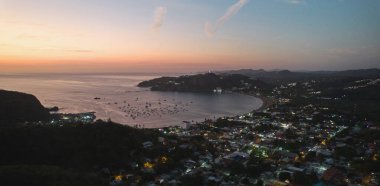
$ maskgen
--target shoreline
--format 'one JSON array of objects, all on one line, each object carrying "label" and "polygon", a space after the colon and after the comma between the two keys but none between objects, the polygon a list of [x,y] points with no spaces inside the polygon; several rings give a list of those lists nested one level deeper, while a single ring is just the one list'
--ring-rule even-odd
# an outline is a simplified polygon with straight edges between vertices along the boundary
[{"label": "shoreline", "polygon": [[255,97],[263,101],[262,105],[258,108],[253,111],[262,111],[268,108],[273,105],[274,101],[273,99],[266,96],[261,95],[257,95],[253,93],[236,92],[234,93],[238,93],[241,94]]},{"label": "shoreline", "polygon": [[[235,93],[243,95],[250,96],[260,99],[262,102],[262,104],[256,109],[252,109],[252,110],[236,115],[241,115],[246,114],[252,112],[261,112],[266,109],[272,106],[274,102],[273,99],[262,95],[256,95],[255,93],[237,92],[229,92],[231,93]],[[136,123],[132,125],[129,123],[115,122],[123,125],[134,126],[139,125],[143,126],[146,124],[138,124]],[[195,121],[195,123],[191,123],[190,125],[196,124],[203,123],[203,121],[198,121],[191,119],[193,120],[183,120],[186,121]],[[233,117],[231,116],[217,116],[212,119],[213,118],[209,118],[209,119],[214,120],[225,117]],[[166,126],[166,127],[173,126],[177,126],[184,127],[187,125],[183,126],[183,122],[181,125],[179,121],[177,124],[173,125]],[[147,128],[151,129],[155,129],[166,128],[164,127],[148,127]],[[200,93],[198,92],[189,92],[192,93]],[[170,91],[162,91],[165,92],[172,92]]]},{"label": "shoreline", "polygon": [[[246,114],[252,112],[261,112],[266,109],[273,105],[273,101],[271,98],[261,95],[256,95],[256,93],[242,92],[231,92],[229,93],[234,93],[242,95],[251,96],[259,99],[263,102],[262,103],[258,108],[254,109],[252,108],[243,113],[238,114],[236,115],[241,115]],[[116,121],[114,122],[124,125],[132,126],[139,125],[138,123],[127,123]],[[164,127],[153,126],[155,127],[149,126],[151,127],[146,127],[148,128],[157,129],[162,128]],[[183,128],[183,123],[179,122],[176,122],[175,126],[182,126]],[[213,120],[224,117],[227,117],[220,115],[222,116],[217,116],[213,118]],[[106,118],[99,117],[96,118],[99,119],[106,121]],[[68,113],[56,113],[59,114],[70,114]],[[193,119],[194,118],[190,119],[185,121],[192,121]],[[200,120],[196,122],[202,123],[202,121]],[[84,114],[82,113],[74,113],[77,114]],[[232,117],[233,116],[226,116],[228,117]],[[88,112],[83,112],[86,113],[90,113]],[[144,124],[139,124],[142,125],[146,125]]]},{"label": "shoreline", "polygon": [[[259,99],[263,102],[262,103],[257,109],[253,109],[243,113],[237,114],[234,116],[238,115],[241,115],[246,114],[252,112],[261,112],[266,109],[272,106],[274,102],[273,99],[262,95],[256,95],[255,93],[239,92],[228,92],[231,93],[240,94],[242,95],[251,96]],[[190,123],[190,125],[199,124],[205,122],[202,120],[203,121],[198,121],[193,118],[189,120],[184,120],[181,122],[176,122],[176,124],[163,127],[156,127],[158,126],[152,127],[147,127],[146,128],[145,124],[141,124],[135,123],[132,125],[132,123],[128,123],[118,122],[116,120],[116,123],[123,125],[127,125],[132,127],[137,125],[144,126],[143,128],[156,129],[165,128],[171,126],[187,127],[185,126],[187,125],[183,125],[183,121],[192,121],[196,123]],[[232,116],[228,116],[220,115],[222,116],[217,116],[213,118],[207,118],[213,120],[214,120],[225,117],[234,117]],[[177,92],[175,91],[161,91],[164,92]],[[189,92],[192,93],[200,93],[198,92]]]},{"label": "shoreline", "polygon": [[272,106],[273,104],[273,99],[270,98],[265,96],[259,95],[261,96],[256,95],[254,96],[262,100],[263,102],[261,106],[257,109],[254,111],[262,111]]}]

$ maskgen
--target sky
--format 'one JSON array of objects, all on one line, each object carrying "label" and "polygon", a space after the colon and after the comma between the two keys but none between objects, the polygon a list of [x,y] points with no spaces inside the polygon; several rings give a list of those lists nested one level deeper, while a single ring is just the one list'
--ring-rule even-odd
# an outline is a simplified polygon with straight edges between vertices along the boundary
[{"label": "sky", "polygon": [[23,72],[195,72],[200,71],[248,68],[257,69],[324,70],[339,70],[365,68],[380,68],[380,0],[198,0],[50,0],[0,0],[0,73]]}]

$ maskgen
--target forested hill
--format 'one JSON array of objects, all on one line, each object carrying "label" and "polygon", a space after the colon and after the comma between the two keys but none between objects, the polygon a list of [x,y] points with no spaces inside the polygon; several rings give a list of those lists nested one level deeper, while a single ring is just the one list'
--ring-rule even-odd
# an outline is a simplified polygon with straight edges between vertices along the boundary
[{"label": "forested hill", "polygon": [[212,73],[206,73],[204,74],[190,75],[186,76],[174,77],[163,77],[141,82],[138,86],[141,87],[151,87],[151,90],[166,91],[178,91],[201,92],[210,92],[219,87],[224,90],[241,89],[245,89],[251,87],[267,87],[268,85],[260,80],[254,80],[247,76],[238,74],[219,75]]},{"label": "forested hill", "polygon": [[0,123],[14,122],[37,121],[43,121],[48,120],[50,116],[49,112],[40,102],[34,95],[23,93],[12,91],[0,90]]},{"label": "forested hill", "polygon": [[232,74],[239,74],[247,76],[251,78],[263,80],[267,82],[280,81],[298,81],[303,80],[331,78],[345,78],[349,77],[356,78],[373,78],[380,77],[380,69],[374,68],[369,69],[346,70],[342,71],[301,71],[279,70],[266,70],[260,69],[256,70],[252,69],[242,69],[238,70],[220,71],[215,74],[225,75]]}]

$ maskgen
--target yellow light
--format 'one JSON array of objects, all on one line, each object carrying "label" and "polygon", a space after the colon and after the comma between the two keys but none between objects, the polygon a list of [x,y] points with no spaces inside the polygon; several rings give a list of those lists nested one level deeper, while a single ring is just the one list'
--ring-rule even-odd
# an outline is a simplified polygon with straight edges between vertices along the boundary
[{"label": "yellow light", "polygon": [[299,160],[299,157],[297,155],[294,160],[297,161]]},{"label": "yellow light", "polygon": [[115,181],[119,181],[117,182],[122,181],[122,175],[119,175],[115,176]]},{"label": "yellow light", "polygon": [[364,176],[362,180],[362,184],[364,185],[368,185],[370,182],[372,178],[372,176],[370,175],[366,175],[368,176]]},{"label": "yellow light", "polygon": [[161,158],[161,163],[165,164],[167,162],[168,158],[164,156],[162,157]]},{"label": "yellow light", "polygon": [[144,168],[149,168],[150,169],[154,167],[154,164],[153,164],[149,162],[145,162],[144,164]]},{"label": "yellow light", "polygon": [[379,155],[378,154],[374,154],[372,158],[373,161],[377,161],[379,159]]},{"label": "yellow light", "polygon": [[323,145],[326,145],[326,140],[324,140],[320,143]]}]

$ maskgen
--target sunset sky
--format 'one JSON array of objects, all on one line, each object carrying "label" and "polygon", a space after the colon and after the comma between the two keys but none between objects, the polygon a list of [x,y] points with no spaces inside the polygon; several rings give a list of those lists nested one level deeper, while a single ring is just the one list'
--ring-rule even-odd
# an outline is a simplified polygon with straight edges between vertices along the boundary
[{"label": "sunset sky", "polygon": [[149,72],[153,71],[172,72],[188,72],[208,70],[251,68],[303,70],[337,70],[361,68],[380,68],[380,0],[140,0],[136,1],[128,0],[0,0],[0,72]]}]

